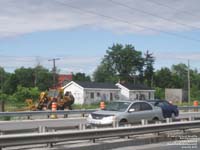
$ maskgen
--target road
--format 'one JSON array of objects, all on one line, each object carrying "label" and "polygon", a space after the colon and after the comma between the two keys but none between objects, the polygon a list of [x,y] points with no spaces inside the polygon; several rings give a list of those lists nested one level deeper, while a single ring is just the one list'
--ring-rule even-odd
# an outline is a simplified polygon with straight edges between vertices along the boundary
[{"label": "road", "polygon": [[82,117],[80,118],[67,118],[53,119],[49,119],[35,120],[11,121],[1,121],[0,124],[0,130],[9,131],[7,130],[22,129],[27,129],[38,128],[39,126],[50,127],[56,127],[71,126],[75,126],[77,125],[86,123],[86,120]]},{"label": "road", "polygon": [[[73,118],[68,118],[50,119],[46,119],[28,120],[24,120],[6,121],[0,121],[0,132],[1,130],[4,131],[14,130],[27,129],[38,128],[39,126],[50,127],[57,127],[72,126],[76,126],[80,124],[85,124],[86,122],[86,118],[80,117],[77,117]],[[181,113],[179,117],[178,117],[179,119],[184,118],[186,118],[190,116],[195,117],[196,117],[200,118],[200,113],[198,112],[189,112],[187,113]]]}]

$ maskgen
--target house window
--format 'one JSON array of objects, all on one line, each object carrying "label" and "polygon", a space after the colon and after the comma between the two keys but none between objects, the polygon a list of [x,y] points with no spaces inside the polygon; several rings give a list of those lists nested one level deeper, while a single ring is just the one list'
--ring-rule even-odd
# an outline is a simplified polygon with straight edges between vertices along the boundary
[{"label": "house window", "polygon": [[137,93],[136,95],[136,100],[140,99],[139,98],[139,95]]},{"label": "house window", "polygon": [[100,97],[100,93],[98,91],[97,96],[98,97]]},{"label": "house window", "polygon": [[110,101],[114,100],[113,99],[113,93],[110,93]]},{"label": "house window", "polygon": [[151,97],[151,92],[149,92],[149,97],[148,95],[150,101]]},{"label": "house window", "polygon": [[90,93],[90,98],[93,99],[94,99],[94,93]]}]

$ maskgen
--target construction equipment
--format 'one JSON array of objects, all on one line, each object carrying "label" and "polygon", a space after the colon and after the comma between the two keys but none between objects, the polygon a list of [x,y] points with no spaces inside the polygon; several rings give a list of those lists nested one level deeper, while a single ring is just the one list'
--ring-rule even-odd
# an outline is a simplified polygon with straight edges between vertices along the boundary
[{"label": "construction equipment", "polygon": [[53,101],[54,102],[58,103],[57,104],[57,110],[72,109],[72,106],[71,106],[74,102],[74,96],[70,93],[72,92],[66,92],[65,95],[63,89],[50,89],[47,94],[47,92],[41,92],[37,107],[38,110],[42,110],[51,109]]}]

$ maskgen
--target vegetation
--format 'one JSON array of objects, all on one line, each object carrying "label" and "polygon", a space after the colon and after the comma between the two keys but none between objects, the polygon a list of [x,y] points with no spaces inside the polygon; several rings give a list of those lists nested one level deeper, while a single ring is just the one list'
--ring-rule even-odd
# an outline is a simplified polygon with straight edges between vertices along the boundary
[{"label": "vegetation", "polygon": [[[187,79],[188,66],[181,63],[172,65],[171,68],[164,67],[160,69],[155,71],[154,66],[155,59],[152,53],[147,50],[144,54],[140,51],[136,50],[134,46],[130,44],[126,45],[118,44],[113,44],[107,51],[101,62],[94,72],[93,75],[93,80],[97,82],[110,82],[115,83],[119,81],[123,82],[136,83],[142,83],[147,85],[156,89],[155,97],[162,99],[164,98],[164,88],[181,88],[187,90],[188,86]],[[4,68],[0,67],[0,100],[4,100],[9,103],[20,104],[24,103],[26,99],[30,98],[36,100],[38,97],[40,92],[48,90],[53,84],[53,77],[52,72],[42,66],[37,66],[34,68],[26,68],[22,67],[17,69],[12,73],[9,73],[4,70]],[[191,85],[191,100],[198,100],[200,97],[200,75],[197,70],[190,69]],[[78,81],[91,81],[91,77],[86,75],[85,73],[77,73],[73,75],[73,80]],[[76,108],[81,108],[82,106],[75,105]]]}]

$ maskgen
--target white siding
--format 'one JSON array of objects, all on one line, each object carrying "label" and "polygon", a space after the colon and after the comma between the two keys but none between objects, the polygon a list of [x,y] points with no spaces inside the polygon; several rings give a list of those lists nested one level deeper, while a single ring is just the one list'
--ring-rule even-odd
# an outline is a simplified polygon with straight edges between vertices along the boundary
[{"label": "white siding", "polygon": [[64,93],[67,93],[65,92],[70,91],[74,97],[75,99],[74,103],[77,104],[83,104],[84,102],[84,97],[83,88],[80,87],[73,83],[71,84],[64,89]]},{"label": "white siding", "polygon": [[144,100],[154,99],[154,91],[147,90],[143,91],[136,90],[132,91],[134,90],[130,91],[130,99],[133,100],[146,99]]},{"label": "white siding", "polygon": [[105,101],[110,102],[110,101],[119,100],[120,98],[120,92],[119,90],[115,90],[101,89],[85,89],[84,92],[84,96],[85,94],[84,98],[85,104],[97,103],[101,101]]}]

